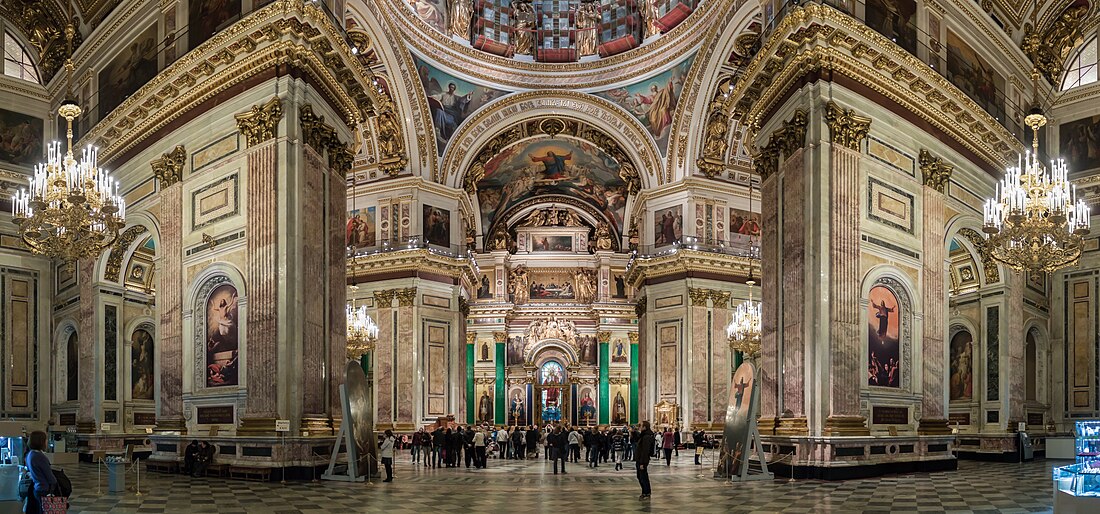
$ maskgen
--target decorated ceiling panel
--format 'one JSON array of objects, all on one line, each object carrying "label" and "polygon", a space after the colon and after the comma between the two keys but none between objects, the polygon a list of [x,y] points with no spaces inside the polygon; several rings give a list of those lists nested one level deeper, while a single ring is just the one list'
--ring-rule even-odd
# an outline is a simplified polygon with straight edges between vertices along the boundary
[{"label": "decorated ceiling panel", "polygon": [[427,100],[433,126],[435,130],[437,148],[440,155],[444,153],[446,146],[457,129],[468,116],[479,108],[495,99],[505,95],[510,92],[471,83],[454,76],[430,65],[421,59],[414,57],[417,72]]},{"label": "decorated ceiling panel", "polygon": [[656,142],[658,147],[663,153],[667,153],[668,140],[674,114],[680,99],[694,56],[694,54],[673,67],[653,77],[624,86],[597,93],[597,95],[613,102],[629,112],[645,126]]}]

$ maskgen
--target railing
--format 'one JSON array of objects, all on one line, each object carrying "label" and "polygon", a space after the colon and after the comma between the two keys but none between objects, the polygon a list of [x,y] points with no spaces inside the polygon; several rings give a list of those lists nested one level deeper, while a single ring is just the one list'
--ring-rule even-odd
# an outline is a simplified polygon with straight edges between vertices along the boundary
[{"label": "railing", "polygon": [[730,241],[714,238],[702,238],[690,236],[685,236],[669,245],[648,245],[640,246],[631,253],[627,266],[627,273],[631,270],[639,259],[648,259],[673,255],[683,250],[687,250],[756,259],[760,259],[760,247],[747,239]]},{"label": "railing", "polygon": [[475,273],[480,273],[474,253],[458,245],[443,246],[431,243],[422,235],[414,235],[407,237],[381,241],[372,246],[358,247],[346,247],[346,256],[349,261],[355,259],[396,252],[425,249],[431,254],[454,259],[460,259],[468,261],[473,268]]}]

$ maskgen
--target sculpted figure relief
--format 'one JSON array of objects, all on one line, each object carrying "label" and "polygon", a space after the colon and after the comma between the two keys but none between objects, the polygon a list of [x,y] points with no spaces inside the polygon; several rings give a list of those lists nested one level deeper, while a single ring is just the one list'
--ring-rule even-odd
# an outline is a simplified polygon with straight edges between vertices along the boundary
[{"label": "sculpted figure relief", "polygon": [[449,0],[448,9],[448,24],[451,35],[466,39],[470,38],[470,27],[472,16],[471,0]]},{"label": "sculpted figure relief", "polygon": [[509,282],[508,289],[509,293],[513,295],[513,303],[519,305],[526,304],[529,298],[529,294],[528,279],[526,267],[519,266],[512,269],[509,278]]},{"label": "sculpted figure relief", "polygon": [[514,54],[519,55],[533,55],[534,51],[534,37],[533,32],[535,20],[534,10],[530,1],[521,1],[513,3],[514,11],[513,39],[514,47]]},{"label": "sculpted figure relief", "polygon": [[645,38],[653,37],[661,33],[661,29],[658,23],[659,15],[659,8],[657,4],[657,0],[638,0],[640,9],[645,26]]},{"label": "sculpted figure relief", "polygon": [[576,292],[576,297],[579,303],[590,303],[594,300],[596,291],[596,272],[593,270],[579,270],[574,276],[574,288]]},{"label": "sculpted figure relief", "polygon": [[599,11],[594,0],[587,0],[581,2],[575,10],[576,46],[579,56],[596,55],[598,47],[598,36],[596,26],[599,20]]}]

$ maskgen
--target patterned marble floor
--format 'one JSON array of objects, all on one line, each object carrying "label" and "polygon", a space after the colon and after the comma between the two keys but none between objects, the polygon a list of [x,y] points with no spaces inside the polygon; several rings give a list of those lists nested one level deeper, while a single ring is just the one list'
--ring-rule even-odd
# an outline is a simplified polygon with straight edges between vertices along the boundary
[{"label": "patterned marble floor", "polygon": [[398,457],[393,483],[355,484],[332,482],[263,483],[212,478],[197,479],[157,473],[142,476],[142,495],[106,493],[106,475],[103,479],[103,494],[97,494],[97,468],[87,463],[66,469],[75,484],[69,512],[153,513],[244,513],[383,512],[395,514],[432,512],[521,513],[601,512],[764,513],[878,513],[923,512],[975,513],[1052,512],[1051,468],[1062,461],[1039,461],[1023,464],[961,462],[957,472],[920,473],[838,482],[778,479],[774,481],[733,484],[709,478],[709,470],[693,464],[692,456],[684,452],[670,466],[656,465],[651,472],[654,493],[650,501],[638,501],[639,490],[631,465],[619,472],[610,464],[593,470],[581,464],[571,464],[566,475],[554,475],[547,461],[510,461],[490,460],[488,470],[436,469],[413,466],[407,454]]}]

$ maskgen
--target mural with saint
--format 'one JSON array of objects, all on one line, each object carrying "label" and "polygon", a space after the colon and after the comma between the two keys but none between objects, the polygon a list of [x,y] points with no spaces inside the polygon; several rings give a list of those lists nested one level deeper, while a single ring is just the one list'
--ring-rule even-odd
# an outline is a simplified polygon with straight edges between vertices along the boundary
[{"label": "mural with saint", "polygon": [[597,95],[615,103],[627,111],[642,123],[653,137],[660,151],[666,151],[673,117],[689,71],[694,58],[694,54],[672,68],[660,74],[633,84],[597,93]]},{"label": "mural with saint", "polygon": [[426,95],[433,126],[435,130],[438,153],[443,154],[450,139],[467,117],[482,106],[508,93],[508,92],[471,83],[444,72],[414,56],[414,61],[420,81]]},{"label": "mural with saint", "polygon": [[900,312],[898,300],[892,290],[884,286],[874,286],[869,293],[868,314],[868,384],[873,386],[892,387],[896,388],[900,386],[900,317],[905,314]]},{"label": "mural with saint", "polygon": [[44,156],[44,121],[39,118],[0,108],[0,161],[20,165],[32,166]]},{"label": "mural with saint", "polygon": [[135,400],[154,400],[154,344],[152,335],[146,329],[138,328],[133,333],[131,337],[131,398]]},{"label": "mural with saint", "polygon": [[206,387],[214,387],[238,385],[238,367],[239,332],[237,302],[238,296],[236,287],[230,284],[222,284],[215,288],[208,297],[206,304],[206,364],[207,368],[206,379]]},{"label": "mural with saint", "polygon": [[960,400],[968,400],[973,398],[973,337],[969,331],[961,330],[953,335],[950,341],[949,397],[951,401]]},{"label": "mural with saint", "polygon": [[377,226],[376,215],[376,207],[371,206],[366,208],[349,211],[346,226],[346,247],[353,249],[358,249],[375,246],[377,242],[376,230]]},{"label": "mural with saint", "polygon": [[103,119],[131,95],[158,74],[157,35],[157,25],[153,24],[100,71],[98,78],[98,109],[99,119]]}]

